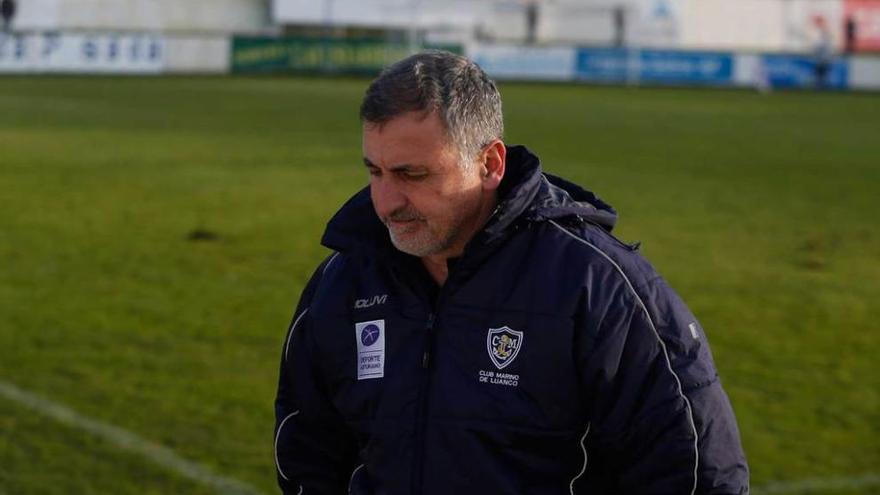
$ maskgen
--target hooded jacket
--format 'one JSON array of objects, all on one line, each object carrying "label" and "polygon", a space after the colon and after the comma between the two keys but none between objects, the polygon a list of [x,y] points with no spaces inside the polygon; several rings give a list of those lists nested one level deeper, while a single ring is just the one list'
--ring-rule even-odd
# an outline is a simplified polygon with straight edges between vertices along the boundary
[{"label": "hooded jacket", "polygon": [[461,258],[450,260],[449,279],[438,289],[418,260],[395,249],[371,205],[368,187],[351,198],[330,221],[321,243],[335,251],[318,268],[304,290],[285,339],[276,401],[275,458],[279,484],[286,494],[492,494],[748,494],[748,470],[731,406],[721,386],[702,327],[680,298],[637,252],[611,235],[617,214],[593,194],[565,180],[542,172],[537,158],[523,147],[508,147],[506,175],[499,189],[499,203],[485,227],[468,243]]}]

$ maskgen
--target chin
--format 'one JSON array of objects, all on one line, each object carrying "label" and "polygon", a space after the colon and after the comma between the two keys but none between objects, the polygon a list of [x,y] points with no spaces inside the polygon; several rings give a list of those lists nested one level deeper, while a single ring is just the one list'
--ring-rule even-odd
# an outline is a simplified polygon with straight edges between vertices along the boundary
[{"label": "chin", "polygon": [[392,244],[399,250],[407,254],[418,257],[423,257],[435,254],[441,251],[443,247],[439,243],[424,239],[419,239],[414,236],[410,235],[409,238],[403,239],[392,234],[391,237]]}]

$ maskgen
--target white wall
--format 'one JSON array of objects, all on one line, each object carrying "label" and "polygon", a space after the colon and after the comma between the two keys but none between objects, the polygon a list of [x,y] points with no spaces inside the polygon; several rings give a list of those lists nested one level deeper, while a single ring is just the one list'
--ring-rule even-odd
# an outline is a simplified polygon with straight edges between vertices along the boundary
[{"label": "white wall", "polygon": [[492,5],[490,1],[457,0],[431,1],[427,0],[272,0],[271,15],[274,22],[285,24],[321,24],[408,28],[414,26],[473,24],[475,19],[489,10]]},{"label": "white wall", "polygon": [[812,51],[818,42],[820,32],[813,22],[814,17],[819,16],[824,18],[830,31],[832,41],[839,50],[842,38],[842,0],[677,0],[682,7],[680,47],[688,49],[728,49],[774,51]]},{"label": "white wall", "polygon": [[686,0],[682,2],[683,21],[680,41],[682,47],[698,49],[731,49],[736,48],[757,50],[780,49],[783,44],[783,21],[782,2],[770,0],[700,0],[690,1]]},{"label": "white wall", "polygon": [[[557,40],[585,44],[608,44],[613,42],[614,36],[613,14],[610,5],[594,2],[577,2],[582,5],[569,2],[560,2],[546,3],[544,8],[540,12],[537,34],[538,40],[543,41]],[[521,14],[519,21],[524,30],[525,22]]]},{"label": "white wall", "polygon": [[178,31],[208,33],[233,32],[247,32],[252,33],[264,31],[270,26],[268,0],[22,0],[13,26],[19,30],[121,30]]},{"label": "white wall", "polygon": [[[407,27],[416,24],[423,28],[435,26],[453,27],[466,37],[479,25],[484,33],[497,40],[518,41],[525,39],[525,6],[529,0],[120,0],[20,0],[14,28],[26,30],[119,30],[206,33],[264,33],[278,23],[323,23],[329,20],[341,24]],[[818,33],[812,19],[820,15],[828,21],[833,40],[838,47],[841,41],[843,0],[537,0],[539,7],[537,37],[540,42],[563,42],[585,44],[608,44],[614,39],[612,8],[621,4],[627,10],[627,40],[637,45],[689,49],[727,49],[809,51],[816,45]]]}]

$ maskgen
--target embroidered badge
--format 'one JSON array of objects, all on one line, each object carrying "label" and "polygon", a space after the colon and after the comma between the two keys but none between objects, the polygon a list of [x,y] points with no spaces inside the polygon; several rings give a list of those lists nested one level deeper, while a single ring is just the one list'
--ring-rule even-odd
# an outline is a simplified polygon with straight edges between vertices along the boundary
[{"label": "embroidered badge", "polygon": [[357,376],[358,380],[377,378],[382,378],[384,374],[385,342],[385,329],[384,320],[373,320],[375,321],[360,322],[355,324],[355,334],[358,352],[357,367]]},{"label": "embroidered badge", "polygon": [[491,360],[499,370],[504,368],[512,363],[517,356],[522,346],[523,340],[523,332],[515,331],[505,326],[497,329],[489,329],[487,337],[487,350]]}]

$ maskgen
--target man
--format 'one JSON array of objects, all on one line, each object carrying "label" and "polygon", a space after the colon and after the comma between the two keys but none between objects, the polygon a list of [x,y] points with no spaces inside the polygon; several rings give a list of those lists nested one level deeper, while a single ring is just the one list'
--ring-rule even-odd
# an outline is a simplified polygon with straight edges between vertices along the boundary
[{"label": "man", "polygon": [[858,26],[854,15],[850,15],[846,17],[845,26],[845,52],[850,55],[855,53],[857,49],[858,39]]},{"label": "man", "polygon": [[818,15],[814,20],[818,33],[814,51],[814,83],[816,91],[825,89],[829,86],[828,75],[832,68],[833,60],[834,56],[830,30],[824,17]]},{"label": "man", "polygon": [[524,148],[502,143],[501,99],[494,84],[472,61],[442,51],[414,55],[386,69],[368,88],[361,108],[364,162],[371,181],[330,220],[322,242],[334,252],[318,268],[305,289],[284,343],[276,407],[275,458],[279,483],[285,494],[316,494],[747,494],[748,473],[731,407],[719,383],[702,328],[680,299],[634,250],[611,235],[615,212],[589,191],[541,171],[537,158]]},{"label": "man", "polygon": [[11,31],[11,25],[16,9],[16,5],[14,0],[0,0],[0,17],[2,17],[3,27],[3,31],[7,32]]}]

